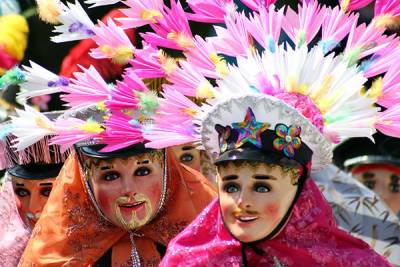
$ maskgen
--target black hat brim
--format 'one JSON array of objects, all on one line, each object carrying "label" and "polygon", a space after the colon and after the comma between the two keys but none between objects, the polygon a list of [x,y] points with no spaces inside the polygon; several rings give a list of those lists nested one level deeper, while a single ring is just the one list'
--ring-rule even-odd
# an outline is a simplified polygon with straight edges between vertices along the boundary
[{"label": "black hat brim", "polygon": [[282,166],[296,166],[300,164],[294,160],[285,157],[277,153],[274,153],[269,151],[265,151],[249,147],[239,148],[230,150],[223,153],[215,160],[215,164],[230,161],[250,161],[267,163],[272,164],[276,164]]},{"label": "black hat brim", "polygon": [[152,151],[154,151],[154,149],[146,148],[144,143],[137,143],[139,144],[132,145],[128,147],[110,152],[101,152],[101,151],[105,146],[104,144],[100,144],[84,146],[77,147],[77,148],[83,155],[88,156],[93,158],[104,159],[117,158],[121,158],[138,155],[146,153]]},{"label": "black hat brim", "polygon": [[17,165],[11,168],[7,169],[7,172],[13,176],[23,179],[37,180],[53,178],[57,177],[63,165],[63,163],[59,163],[61,164],[35,164],[21,165]]}]

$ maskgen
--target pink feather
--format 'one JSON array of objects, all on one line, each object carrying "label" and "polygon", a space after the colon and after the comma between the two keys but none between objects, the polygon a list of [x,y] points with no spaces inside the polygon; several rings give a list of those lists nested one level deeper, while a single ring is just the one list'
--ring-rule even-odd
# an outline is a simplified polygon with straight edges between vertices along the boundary
[{"label": "pink feather", "polygon": [[188,0],[187,2],[190,7],[194,13],[187,13],[188,20],[207,23],[224,23],[224,16],[228,15],[236,9],[233,0],[210,0],[206,1],[202,0]]},{"label": "pink feather", "polygon": [[317,1],[311,1],[308,3],[304,3],[298,6],[298,13],[289,8],[286,12],[283,22],[282,27],[291,40],[299,47],[304,44],[309,44],[313,39],[319,31],[323,21],[329,12],[328,11],[330,10],[324,7],[320,7]]},{"label": "pink feather", "polygon": [[114,112],[106,122],[106,130],[102,137],[102,143],[107,145],[100,151],[105,152],[109,152],[120,149],[145,141],[142,134],[142,127],[140,123],[136,126],[132,124],[132,118],[120,112]]},{"label": "pink feather", "polygon": [[143,33],[141,35],[146,42],[154,46],[158,46],[173,49],[181,50],[185,51],[193,47],[192,39],[193,39],[192,33],[189,26],[188,20],[184,11],[180,3],[176,3],[175,0],[171,0],[171,10],[165,7],[163,13],[163,18],[157,20],[158,23],[150,25],[155,32],[154,33],[150,32]]},{"label": "pink feather", "polygon": [[122,29],[122,28],[117,26],[113,20],[110,17],[107,22],[108,26],[101,21],[98,21],[98,25],[94,29],[95,36],[91,38],[96,42],[99,47],[97,48],[91,49],[90,55],[94,58],[99,59],[108,58],[112,60],[117,63],[126,64],[129,57],[129,55],[124,57],[128,57],[128,59],[124,59],[125,60],[118,59],[118,49],[123,48],[126,52],[131,51],[131,56],[132,58],[135,48],[126,34]]},{"label": "pink feather", "polygon": [[124,4],[130,8],[120,9],[120,10],[126,17],[116,19],[121,23],[123,28],[135,28],[146,25],[152,23],[156,23],[157,19],[161,19],[164,5],[162,0],[125,0]]},{"label": "pink feather", "polygon": [[75,108],[92,105],[104,101],[108,99],[110,95],[110,88],[101,76],[93,66],[91,66],[87,69],[81,66],[82,72],[78,72],[74,73],[75,79],[71,79],[72,82],[66,87],[65,87],[63,91],[69,93],[61,96],[61,100],[68,102],[68,106]]},{"label": "pink feather", "polygon": [[163,93],[164,100],[162,100],[158,111],[154,119],[154,124],[151,130],[144,134],[145,138],[150,141],[146,146],[152,148],[162,148],[177,145],[186,144],[184,143],[199,141],[200,137],[192,121],[200,109],[197,105],[187,98],[184,95],[168,86],[167,85]]},{"label": "pink feather", "polygon": [[383,112],[380,112],[378,117],[375,123],[375,128],[384,134],[390,136],[399,138],[400,136],[400,106],[396,106],[388,109]]},{"label": "pink feather", "polygon": [[360,9],[370,4],[374,0],[339,0],[340,4],[341,7],[344,12],[350,12],[355,10]]},{"label": "pink feather", "polygon": [[177,66],[175,61],[160,50],[159,50],[148,44],[144,43],[142,50],[136,50],[135,58],[129,61],[129,62],[132,67],[127,69],[127,72],[133,72],[142,78],[154,78],[165,77],[171,74],[171,73]]},{"label": "pink feather", "polygon": [[214,28],[217,33],[217,37],[211,37],[207,38],[207,41],[210,41],[215,48],[217,52],[227,55],[234,56],[246,56],[249,51],[251,50],[252,46],[251,40],[245,25],[245,15],[240,13],[235,12],[231,17],[225,17],[226,28],[218,26],[214,26]]},{"label": "pink feather", "polygon": [[[281,32],[283,17],[283,9],[278,10],[280,11],[275,11],[275,7],[276,6],[272,5],[267,8],[259,8],[259,13],[255,13],[247,19],[246,17],[245,21],[246,27],[250,33],[255,39],[263,48],[272,50],[275,49],[276,44],[278,44]],[[274,43],[274,47],[272,48],[271,39]]]},{"label": "pink feather", "polygon": [[269,7],[270,5],[275,4],[276,0],[241,0],[242,3],[251,9],[255,11],[257,11],[260,9],[264,9]]}]

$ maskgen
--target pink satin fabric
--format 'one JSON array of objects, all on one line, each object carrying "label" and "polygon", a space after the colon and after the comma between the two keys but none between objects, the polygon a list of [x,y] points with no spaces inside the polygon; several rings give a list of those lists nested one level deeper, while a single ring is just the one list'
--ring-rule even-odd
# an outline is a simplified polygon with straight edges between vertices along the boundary
[{"label": "pink satin fabric", "polygon": [[[325,200],[314,182],[308,179],[299,198],[294,207],[291,217],[282,231],[273,240],[261,241],[256,244],[256,248],[251,248],[247,246],[244,250],[247,258],[247,266],[285,266],[308,267],[312,266],[339,267],[391,266],[385,259],[374,251],[364,242],[337,228],[330,206]],[[240,242],[233,238],[224,226],[220,213],[218,200],[214,200],[190,225],[170,242],[167,252],[160,265],[161,266],[241,266],[242,260],[242,246]],[[254,251],[258,250],[258,254]]]},{"label": "pink satin fabric", "polygon": [[15,197],[12,186],[11,181],[6,181],[4,185],[0,189],[0,267],[16,267],[24,250],[30,234],[20,217],[16,206]]}]

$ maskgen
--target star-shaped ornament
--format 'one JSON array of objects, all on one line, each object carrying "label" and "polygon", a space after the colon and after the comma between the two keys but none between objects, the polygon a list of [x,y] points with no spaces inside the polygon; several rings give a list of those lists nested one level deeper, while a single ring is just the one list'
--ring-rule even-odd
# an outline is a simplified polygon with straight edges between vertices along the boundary
[{"label": "star-shaped ornament", "polygon": [[257,122],[254,114],[251,108],[249,107],[246,114],[245,118],[243,122],[233,123],[232,128],[236,130],[239,135],[235,145],[236,149],[240,147],[245,143],[250,142],[258,148],[262,148],[261,133],[269,128],[270,124],[268,123]]}]

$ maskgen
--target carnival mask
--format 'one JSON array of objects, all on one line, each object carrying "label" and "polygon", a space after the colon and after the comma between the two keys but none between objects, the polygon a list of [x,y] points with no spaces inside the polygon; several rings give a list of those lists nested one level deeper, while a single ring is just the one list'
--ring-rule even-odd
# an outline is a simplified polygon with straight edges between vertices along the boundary
[{"label": "carnival mask", "polygon": [[298,186],[299,172],[295,169],[284,169],[277,165],[270,165],[265,163],[245,162],[229,162],[229,164],[218,165],[218,177],[219,199],[222,216],[226,226],[232,235],[240,241],[247,243],[260,240],[264,238],[273,238],[283,227],[287,220],[287,214],[295,198]]},{"label": "carnival mask", "polygon": [[200,151],[196,149],[193,145],[189,144],[178,146],[173,147],[173,151],[175,155],[179,160],[182,163],[198,171],[200,171],[201,167],[200,155]]},{"label": "carnival mask", "polygon": [[352,174],[355,178],[361,182],[367,187],[372,190],[380,196],[391,209],[395,213],[400,212],[400,168],[391,165],[385,164],[372,164],[368,165],[363,165],[357,166],[352,169]]},{"label": "carnival mask", "polygon": [[21,217],[28,227],[29,226],[32,230],[40,216],[43,208],[47,201],[51,191],[55,178],[41,179],[30,179],[18,178],[11,175],[12,179],[13,188],[16,196],[20,204],[19,211]]},{"label": "carnival mask", "polygon": [[163,180],[163,165],[162,154],[152,152],[124,158],[104,159],[98,159],[90,158],[85,163],[89,175],[88,179],[96,202],[98,206],[107,219],[117,226],[127,230],[137,229],[147,224],[156,215],[161,200]]}]

